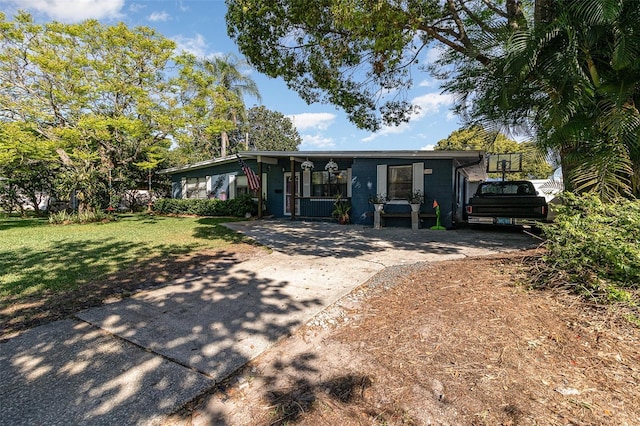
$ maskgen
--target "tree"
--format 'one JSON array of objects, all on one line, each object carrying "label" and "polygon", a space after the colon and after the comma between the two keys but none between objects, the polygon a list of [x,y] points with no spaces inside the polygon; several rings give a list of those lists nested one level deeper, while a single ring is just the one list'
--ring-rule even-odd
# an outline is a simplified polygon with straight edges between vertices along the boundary
[{"label": "tree", "polygon": [[180,165],[215,158],[222,154],[220,134],[236,129],[236,125],[231,118],[235,111],[243,110],[243,105],[240,99],[221,84],[218,76],[213,74],[204,62],[189,54],[183,54],[175,60],[179,66],[178,74],[171,82],[178,95],[178,101],[175,106],[174,137],[178,146],[178,152],[172,154],[172,158]]},{"label": "tree", "polygon": [[247,111],[246,120],[240,127],[243,134],[248,134],[249,140],[249,146],[253,147],[257,150],[266,151],[298,151],[298,146],[302,140],[297,130],[290,119],[279,112],[270,110],[263,106],[254,106]]},{"label": "tree", "polygon": [[[205,60],[203,64],[205,70],[215,77],[218,85],[226,91],[230,95],[228,101],[235,101],[240,104],[240,108],[233,108],[229,110],[226,118],[231,120],[234,124],[238,124],[239,119],[246,119],[246,114],[244,100],[244,95],[251,95],[261,102],[261,97],[256,83],[247,75],[241,71],[248,66],[246,61],[240,60],[232,54],[228,54],[222,57],[217,56],[212,60]],[[226,155],[229,144],[228,132],[224,131],[221,134],[221,156]]]},{"label": "tree", "polygon": [[362,128],[376,130],[382,122],[396,124],[408,120],[415,107],[407,101],[405,89],[413,85],[413,70],[421,68],[422,52],[434,42],[485,65],[491,62],[491,46],[486,45],[484,31],[508,32],[526,23],[523,8],[530,3],[517,0],[449,0],[442,2],[427,0],[329,0],[314,2],[295,0],[227,0],[228,9],[227,16],[228,33],[237,43],[241,51],[256,69],[272,77],[281,77],[308,102],[326,101],[342,107],[353,122]]},{"label": "tree", "polygon": [[31,205],[36,214],[40,214],[40,206],[46,197],[54,195],[55,189],[55,176],[58,168],[54,161],[56,155],[53,144],[46,140],[29,126],[19,122],[0,122],[0,190],[0,195],[3,199],[4,208],[10,211],[17,209],[22,212],[25,204]]},{"label": "tree", "polygon": [[621,1],[589,0],[580,2],[564,1],[547,1],[544,16],[529,27],[518,29],[504,45],[502,53],[493,60],[491,67],[467,67],[458,80],[450,82],[448,89],[472,101],[464,104],[468,115],[478,122],[506,122],[510,124],[527,123],[534,133],[542,148],[554,150],[560,154],[565,178],[565,187],[581,192],[595,191],[604,199],[612,199],[620,195],[640,195],[640,115],[636,107],[640,98],[640,65],[636,59],[640,50],[640,2],[627,0]]},{"label": "tree", "polygon": [[[633,0],[530,0],[448,0],[440,2],[425,0],[329,0],[311,3],[294,0],[228,0],[227,30],[253,66],[270,77],[281,77],[308,102],[325,101],[342,107],[357,126],[374,130],[383,122],[393,124],[408,120],[414,107],[406,100],[407,88],[413,84],[414,70],[427,70],[446,81],[445,89],[459,97],[458,112],[464,113],[470,124],[478,123],[487,129],[492,122],[527,128],[542,151],[553,150],[560,156],[566,187],[581,191],[596,191],[604,198],[640,193],[640,150],[638,146],[640,121],[636,107],[640,64],[636,61],[640,48],[640,2]],[[438,43],[443,49],[442,59],[430,64],[421,63],[423,50],[434,45]]]},{"label": "tree", "polygon": [[482,128],[477,126],[457,130],[453,132],[445,139],[439,140],[435,147],[435,150],[464,150],[468,149],[483,150],[490,154],[513,153],[523,153],[523,163],[521,172],[512,173],[508,174],[511,179],[539,179],[546,178],[551,174],[552,170],[550,165],[540,153],[535,144],[531,142],[524,142],[520,143],[507,137],[503,133],[489,132]]},{"label": "tree", "polygon": [[80,24],[63,24],[54,22],[43,25],[34,24],[29,15],[20,12],[12,23],[0,18],[0,120],[10,123],[19,123],[25,132],[39,136],[26,141],[34,152],[40,151],[45,144],[56,152],[61,169],[59,183],[66,193],[76,192],[81,209],[93,209],[99,206],[109,171],[129,167],[155,145],[164,144],[172,129],[173,103],[164,72],[172,57],[175,44],[147,28],[128,29],[124,24],[105,26],[91,20]]}]

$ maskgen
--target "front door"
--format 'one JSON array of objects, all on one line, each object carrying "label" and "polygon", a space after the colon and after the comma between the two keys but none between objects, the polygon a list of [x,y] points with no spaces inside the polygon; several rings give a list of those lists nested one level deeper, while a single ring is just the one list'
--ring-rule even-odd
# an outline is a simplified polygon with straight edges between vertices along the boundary
[{"label": "front door", "polygon": [[[285,195],[284,200],[284,214],[290,217],[291,213],[291,172],[286,172],[284,175],[284,191]],[[296,196],[300,198],[300,177],[299,173],[296,173],[295,178],[295,188]],[[299,198],[296,198],[295,203],[295,214],[298,215],[300,214],[300,202]]]}]

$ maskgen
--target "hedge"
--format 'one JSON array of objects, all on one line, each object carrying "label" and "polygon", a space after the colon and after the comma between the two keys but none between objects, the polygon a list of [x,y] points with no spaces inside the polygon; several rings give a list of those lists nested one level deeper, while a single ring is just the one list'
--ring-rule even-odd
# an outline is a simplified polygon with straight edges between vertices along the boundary
[{"label": "hedge", "polygon": [[256,215],[258,210],[257,202],[252,199],[250,195],[243,194],[233,199],[228,200],[210,199],[172,199],[164,198],[155,201],[153,207],[155,212],[161,214],[185,214],[201,216],[224,216],[245,217],[248,212],[252,215]]}]

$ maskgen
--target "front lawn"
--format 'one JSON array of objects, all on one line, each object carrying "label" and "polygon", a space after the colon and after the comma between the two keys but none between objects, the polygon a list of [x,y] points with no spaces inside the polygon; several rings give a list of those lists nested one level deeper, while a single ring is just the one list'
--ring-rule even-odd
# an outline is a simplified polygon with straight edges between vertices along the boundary
[{"label": "front lawn", "polygon": [[113,222],[76,225],[49,225],[46,219],[36,219],[0,218],[0,312],[2,316],[16,314],[15,307],[35,303],[41,306],[52,297],[58,297],[81,290],[98,282],[109,281],[115,287],[121,287],[118,274],[126,270],[134,272],[145,270],[146,275],[152,274],[151,265],[157,265],[158,269],[182,256],[199,252],[209,253],[233,250],[234,246],[245,241],[242,237],[219,224],[237,219],[223,218],[172,217],[160,217],[144,215],[127,215]]}]

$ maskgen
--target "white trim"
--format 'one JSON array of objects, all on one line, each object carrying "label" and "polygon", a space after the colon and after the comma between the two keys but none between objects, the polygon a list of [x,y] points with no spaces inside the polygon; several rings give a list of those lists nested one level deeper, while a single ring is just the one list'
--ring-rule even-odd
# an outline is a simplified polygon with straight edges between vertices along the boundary
[{"label": "white trim", "polygon": [[276,158],[267,157],[263,156],[258,156],[257,159],[257,161],[261,163],[273,165],[277,165],[278,163],[278,159]]},{"label": "white trim", "polygon": [[207,194],[209,194],[211,193],[212,185],[212,176],[205,176],[206,180],[205,189]]},{"label": "white trim", "polygon": [[263,201],[267,200],[267,193],[268,195],[267,186],[267,173],[263,171],[261,181],[262,193]]},{"label": "white trim", "polygon": [[[291,216],[291,212],[286,212],[290,207],[290,203],[287,203],[287,195],[290,188],[287,184],[287,177],[291,178],[292,174],[291,172],[284,172],[284,177],[283,182],[284,188],[283,195],[284,193],[283,202],[283,214],[286,216]],[[294,172],[293,177],[295,184],[295,191],[298,195],[300,191],[300,172]],[[295,214],[298,215],[300,214],[300,200],[299,196],[295,198]]]},{"label": "white trim", "polygon": [[311,176],[312,172],[309,170],[304,170],[302,173],[302,178],[303,182],[302,187],[302,197],[307,198],[311,196]]},{"label": "white trim", "polygon": [[424,163],[420,162],[421,163],[413,163],[413,180],[412,178],[413,186],[413,191],[421,191],[424,195],[424,172],[423,174],[424,167]]},{"label": "white trim", "polygon": [[387,164],[378,164],[377,167],[377,179],[376,194],[385,194],[386,196],[387,190]]},{"label": "white trim", "polygon": [[231,199],[235,199],[236,197],[236,175],[234,174],[229,174],[228,177],[228,183],[229,181],[228,189],[229,195],[228,193],[228,198]]}]

